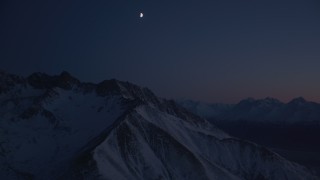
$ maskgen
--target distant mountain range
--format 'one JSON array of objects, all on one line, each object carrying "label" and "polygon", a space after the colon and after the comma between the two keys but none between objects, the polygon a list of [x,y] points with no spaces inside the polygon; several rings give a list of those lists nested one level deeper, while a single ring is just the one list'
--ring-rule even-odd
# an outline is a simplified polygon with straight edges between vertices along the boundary
[{"label": "distant mountain range", "polygon": [[261,144],[270,148],[289,159],[298,162],[315,170],[320,176],[320,146],[319,142],[320,136],[320,104],[307,101],[301,97],[294,99],[287,103],[280,102],[279,100],[272,98],[258,99],[258,100],[251,98],[245,99],[236,104],[214,104],[198,102],[189,100],[177,101],[177,103],[194,113],[205,118],[226,132],[233,136],[252,141],[256,143]]},{"label": "distant mountain range", "polygon": [[180,105],[194,113],[200,116],[216,121],[240,121],[259,122],[263,123],[286,124],[301,124],[307,125],[307,124],[320,126],[320,104],[314,102],[310,102],[301,97],[299,97],[292,100],[288,103],[284,103],[278,100],[273,98],[269,98],[261,99],[256,100],[252,98],[245,99],[236,104],[225,104],[205,103],[189,100],[177,101]]},{"label": "distant mountain range", "polygon": [[69,179],[128,179],[132,180],[151,179],[240,179],[244,180],[279,179],[301,180],[306,179],[318,179],[307,169],[282,157],[268,149],[256,144],[230,136],[223,132],[207,121],[178,106],[175,102],[159,98],[146,88],[142,88],[130,83],[114,80],[107,80],[97,84],[81,82],[66,72],[53,76],[42,73],[35,73],[26,78],[3,72],[0,73],[0,179]]}]

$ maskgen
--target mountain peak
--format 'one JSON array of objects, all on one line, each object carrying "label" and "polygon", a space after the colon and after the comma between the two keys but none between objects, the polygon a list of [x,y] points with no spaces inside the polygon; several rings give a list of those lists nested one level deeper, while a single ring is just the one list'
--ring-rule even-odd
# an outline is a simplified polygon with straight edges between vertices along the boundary
[{"label": "mountain peak", "polygon": [[278,99],[270,97],[267,97],[263,100],[267,101],[274,102],[280,102]]},{"label": "mountain peak", "polygon": [[298,97],[293,99],[287,104],[303,104],[307,102],[303,97]]},{"label": "mountain peak", "polygon": [[248,104],[255,103],[259,104],[263,103],[274,104],[279,104],[282,102],[277,99],[271,97],[267,97],[263,99],[261,99],[247,98],[243,100],[240,101],[239,104]]},{"label": "mountain peak", "polygon": [[248,103],[252,103],[256,101],[257,100],[251,97],[248,97],[248,98],[241,100],[238,104]]},{"label": "mountain peak", "polygon": [[271,106],[276,105],[284,104],[282,102],[277,99],[269,97],[264,98],[266,99],[259,100],[260,102],[260,104],[271,105]]},{"label": "mountain peak", "polygon": [[[0,93],[9,92],[14,86],[18,90],[22,88],[25,89],[28,84],[35,89],[42,90],[51,90],[55,88],[60,88],[66,90],[70,90],[76,88],[82,92],[86,93],[91,92],[95,92],[99,96],[104,97],[108,95],[118,95],[123,97],[126,99],[134,100],[145,103],[157,105],[161,100],[150,90],[148,88],[140,87],[134,84],[128,82],[120,81],[115,79],[105,80],[97,84],[93,83],[88,83],[79,81],[78,79],[72,76],[69,72],[65,71],[62,72],[58,75],[49,75],[45,73],[39,72],[34,73],[25,78],[15,75],[7,73],[4,71],[0,71]],[[24,87],[17,87],[21,85]]]},{"label": "mountain peak", "polygon": [[139,100],[143,102],[146,102],[154,104],[158,104],[159,100],[153,92],[147,88],[137,86],[137,85],[127,82],[120,81],[115,79],[110,79],[112,80],[107,80],[103,81],[97,85],[96,91],[98,95],[103,96],[105,96],[111,93],[121,95],[126,98],[129,99],[135,100]]}]

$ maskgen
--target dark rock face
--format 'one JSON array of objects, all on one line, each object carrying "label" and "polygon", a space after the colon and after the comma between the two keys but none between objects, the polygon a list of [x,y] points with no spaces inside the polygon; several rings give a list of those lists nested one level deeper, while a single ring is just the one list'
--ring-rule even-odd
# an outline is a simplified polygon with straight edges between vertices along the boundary
[{"label": "dark rock face", "polygon": [[106,80],[100,83],[96,86],[96,92],[98,95],[103,97],[109,94],[116,93],[120,93],[120,88],[116,80],[112,79],[114,80]]},{"label": "dark rock face", "polygon": [[23,78],[19,76],[7,73],[3,71],[0,71],[0,94],[3,93],[7,92],[13,87],[18,84],[24,84],[25,82],[24,78]]},{"label": "dark rock face", "polygon": [[38,113],[39,112],[39,108],[35,107],[31,107],[27,109],[22,113],[21,112],[20,117],[23,119],[28,119],[32,117]]},{"label": "dark rock face", "polygon": [[67,72],[63,72],[58,76],[50,76],[46,74],[42,73],[35,73],[31,75],[27,78],[28,83],[35,88],[40,89],[48,89],[52,88],[57,87],[64,89],[71,89],[73,85],[75,85],[81,83],[77,79],[73,77]]}]

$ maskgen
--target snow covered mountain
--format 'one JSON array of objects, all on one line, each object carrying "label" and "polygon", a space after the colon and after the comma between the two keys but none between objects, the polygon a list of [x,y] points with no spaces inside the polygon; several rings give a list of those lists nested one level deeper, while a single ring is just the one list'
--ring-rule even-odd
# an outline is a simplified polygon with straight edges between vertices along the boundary
[{"label": "snow covered mountain", "polygon": [[146,179],[294,179],[318,179],[305,168],[289,161],[261,146],[229,136],[205,120],[194,115],[170,101],[156,97],[150,90],[125,82],[114,80],[107,80],[97,84],[81,82],[66,72],[56,76],[51,76],[41,73],[36,73],[26,78],[0,72],[0,179]]}]

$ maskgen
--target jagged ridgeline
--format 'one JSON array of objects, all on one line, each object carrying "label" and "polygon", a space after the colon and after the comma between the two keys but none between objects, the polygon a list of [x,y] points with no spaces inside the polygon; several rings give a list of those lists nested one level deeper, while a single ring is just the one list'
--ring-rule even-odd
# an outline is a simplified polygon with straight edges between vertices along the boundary
[{"label": "jagged ridgeline", "polygon": [[226,134],[205,120],[190,113],[173,102],[155,96],[149,89],[139,87],[130,83],[113,80],[107,80],[97,84],[81,82],[66,72],[56,76],[52,76],[42,73],[35,73],[26,78],[0,72],[0,179],[128,179],[132,180],[151,179],[240,179],[246,180],[257,179],[317,179],[308,170],[297,164],[290,162],[265,148],[249,142],[234,138]]}]

